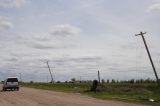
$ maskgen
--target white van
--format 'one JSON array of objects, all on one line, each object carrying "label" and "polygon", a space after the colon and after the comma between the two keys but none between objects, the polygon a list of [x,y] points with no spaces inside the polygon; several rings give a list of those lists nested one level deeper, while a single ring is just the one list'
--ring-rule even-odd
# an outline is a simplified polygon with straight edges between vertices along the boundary
[{"label": "white van", "polygon": [[11,89],[16,90],[18,91],[19,89],[19,85],[18,78],[14,77],[9,77],[3,82],[3,86],[1,87],[3,87],[3,91],[6,91],[8,89],[13,90]]}]

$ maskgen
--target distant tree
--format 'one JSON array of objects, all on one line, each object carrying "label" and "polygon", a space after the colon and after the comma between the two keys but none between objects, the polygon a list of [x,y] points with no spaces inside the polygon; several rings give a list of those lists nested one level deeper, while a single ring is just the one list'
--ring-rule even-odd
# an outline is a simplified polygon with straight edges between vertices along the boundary
[{"label": "distant tree", "polygon": [[135,83],[140,83],[140,80],[136,80]]},{"label": "distant tree", "polygon": [[115,83],[115,81],[116,80],[112,79],[111,83]]},{"label": "distant tree", "polygon": [[77,79],[73,78],[70,80],[74,83],[76,80]]},{"label": "distant tree", "polygon": [[105,80],[103,79],[101,80],[102,84],[105,84]]},{"label": "distant tree", "polygon": [[131,83],[133,84],[135,82],[134,79],[132,79],[128,82]]},{"label": "distant tree", "polygon": [[68,83],[68,81],[65,81],[65,83]]},{"label": "distant tree", "polygon": [[35,83],[32,81],[30,81],[30,83]]},{"label": "distant tree", "polygon": [[61,83],[61,81],[57,81],[56,83]]},{"label": "distant tree", "polygon": [[86,83],[92,83],[94,81],[90,80],[87,80]]},{"label": "distant tree", "polygon": [[109,79],[107,79],[107,83],[110,83]]},{"label": "distant tree", "polygon": [[122,80],[120,80],[120,83],[124,83],[124,81]]},{"label": "distant tree", "polygon": [[142,79],[140,79],[140,83],[144,83],[144,80]]}]

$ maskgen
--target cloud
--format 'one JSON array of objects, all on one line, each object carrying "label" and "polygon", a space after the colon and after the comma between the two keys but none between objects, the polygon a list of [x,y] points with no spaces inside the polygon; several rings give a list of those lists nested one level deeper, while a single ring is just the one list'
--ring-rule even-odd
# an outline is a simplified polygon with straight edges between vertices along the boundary
[{"label": "cloud", "polygon": [[7,30],[14,27],[14,25],[9,19],[9,18],[1,16],[0,17],[0,30]]},{"label": "cloud", "polygon": [[78,62],[78,63],[91,62],[97,62],[102,60],[102,58],[100,57],[95,57],[97,56],[93,57],[88,57],[74,58],[69,60],[71,61]]},{"label": "cloud", "polygon": [[65,39],[65,41],[62,39],[56,39],[55,37],[48,34],[39,34],[39,37],[37,34],[33,34],[33,36],[31,33],[32,37],[30,36],[23,36],[19,37],[19,39],[17,41],[18,44],[26,45],[27,48],[28,46],[31,50],[31,48],[36,49],[43,50],[47,49],[46,50],[65,49],[74,48],[77,46],[72,42],[71,41],[73,40],[69,39]]},{"label": "cloud", "polygon": [[61,24],[63,25],[58,25],[51,27],[50,34],[58,37],[72,37],[78,35],[80,33],[80,29],[76,27],[69,24]]},{"label": "cloud", "polygon": [[59,45],[57,45],[49,43],[45,43],[35,42],[31,42],[33,43],[28,43],[28,45],[36,49],[60,49],[64,48],[62,49],[66,48],[67,48],[67,47]]},{"label": "cloud", "polygon": [[61,25],[58,25],[51,27],[50,32],[45,33],[33,34],[29,34],[33,36],[21,36],[20,40],[17,42],[19,43],[27,45],[29,47],[31,47],[35,49],[42,49],[40,50],[47,49],[62,49],[75,48],[77,45],[77,36],[79,35],[80,31],[80,29],[76,27],[69,24],[65,24]]},{"label": "cloud", "polygon": [[[154,48],[156,54],[159,49],[158,43],[159,35],[154,31],[159,31],[157,26],[159,21],[157,16],[144,13],[144,9],[149,8],[151,12],[159,12],[150,7],[154,2],[150,3],[149,7],[145,7],[149,3],[147,2],[139,3],[136,7],[132,4],[137,4],[137,2],[121,2],[117,5],[113,2],[106,1],[102,0],[98,1],[78,1],[61,3],[61,2],[39,0],[38,2],[34,1],[26,0],[26,2],[30,1],[31,5],[17,11],[13,10],[26,5],[22,2],[19,6],[14,4],[6,5],[7,1],[12,2],[16,2],[17,0],[0,0],[0,5],[1,15],[12,16],[12,20],[3,17],[2,23],[9,23],[0,25],[5,32],[0,34],[1,61],[0,69],[4,74],[11,73],[22,73],[24,76],[24,80],[31,80],[44,81],[44,77],[49,75],[48,69],[45,61],[50,60],[50,66],[56,78],[67,80],[73,77],[84,75],[86,79],[93,79],[97,77],[97,70],[101,71],[102,78],[117,78],[121,79],[136,78],[143,78],[146,72],[143,70],[152,70],[147,67],[151,67],[143,45],[142,39],[133,37],[135,33],[140,30],[144,30],[153,33],[148,40],[152,41],[155,36],[157,43],[157,50]],[[159,54],[157,54],[156,59],[157,66],[159,70],[158,63],[158,58]],[[5,75],[0,74],[0,78]],[[15,28],[7,31],[6,29]],[[149,73],[148,77],[152,78]],[[35,18],[35,13],[38,15]],[[137,9],[141,11],[136,12]],[[81,28],[83,32],[81,34]],[[2,6],[5,2],[6,4]],[[9,27],[4,27],[5,25]],[[43,61],[38,61],[42,59]]]},{"label": "cloud", "polygon": [[9,61],[14,62],[19,60],[16,58],[11,58],[6,61]]},{"label": "cloud", "polygon": [[147,12],[158,11],[160,11],[160,3],[155,3],[157,4],[153,4],[148,8]]},{"label": "cloud", "polygon": [[[89,68],[95,69],[99,68],[97,66],[103,62],[105,61],[101,58],[103,57],[95,56],[83,56],[81,57],[72,57],[68,58],[70,57],[66,58],[67,57],[59,58],[55,59],[55,58],[52,60],[50,61],[53,62],[55,67],[61,67],[60,70],[62,67],[62,71],[64,69],[74,70],[78,70],[81,69],[81,71]],[[52,65],[51,66],[52,68]]]},{"label": "cloud", "polygon": [[27,0],[0,0],[0,8],[11,8],[15,7],[18,8],[22,6],[26,1]]}]

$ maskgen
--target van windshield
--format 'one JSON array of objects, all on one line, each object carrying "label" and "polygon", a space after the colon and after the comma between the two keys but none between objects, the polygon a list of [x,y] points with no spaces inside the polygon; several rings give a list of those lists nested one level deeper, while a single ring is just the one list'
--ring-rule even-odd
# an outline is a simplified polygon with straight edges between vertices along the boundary
[{"label": "van windshield", "polygon": [[18,79],[16,78],[8,78],[7,82],[18,82]]}]

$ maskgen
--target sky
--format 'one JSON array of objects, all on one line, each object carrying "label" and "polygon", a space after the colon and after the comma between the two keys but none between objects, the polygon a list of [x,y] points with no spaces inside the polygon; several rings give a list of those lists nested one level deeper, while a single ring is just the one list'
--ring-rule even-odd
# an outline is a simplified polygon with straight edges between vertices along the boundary
[{"label": "sky", "polygon": [[21,76],[23,81],[29,81],[48,82],[51,78],[46,63],[48,60],[55,81],[68,81],[72,78],[76,78],[78,80],[92,80],[97,79],[97,71],[100,71],[101,78],[106,80],[109,79],[123,80],[147,78],[156,79],[153,71],[144,45],[141,36],[135,36],[135,34],[139,34],[141,32],[148,32],[144,35],[153,59],[158,74],[160,77],[160,48],[159,44],[160,38],[160,0],[0,0],[0,74],[0,81],[10,76],[16,76],[19,78]]}]

